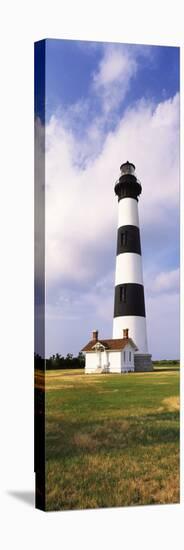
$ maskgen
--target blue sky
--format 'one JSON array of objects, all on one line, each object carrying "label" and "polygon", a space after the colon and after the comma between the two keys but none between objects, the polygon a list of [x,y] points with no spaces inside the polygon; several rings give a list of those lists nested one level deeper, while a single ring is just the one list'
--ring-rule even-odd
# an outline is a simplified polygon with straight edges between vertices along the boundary
[{"label": "blue sky", "polygon": [[[107,43],[104,43],[61,40],[48,40],[46,43],[47,69],[46,73],[47,91],[47,120],[58,109],[62,106],[67,107],[83,97],[84,101],[90,92],[91,76],[95,72],[98,65],[103,57],[104,47],[111,46]],[[118,105],[118,111],[120,115],[127,106],[143,97],[156,102],[166,99],[174,95],[179,89],[179,49],[174,47],[126,45],[128,49],[134,51],[141,60],[141,65],[139,71],[139,75],[129,92],[123,103]],[[116,44],[117,49],[122,50],[122,45]]]},{"label": "blue sky", "polygon": [[102,337],[111,337],[112,333],[114,278],[115,268],[117,220],[117,202],[114,192],[114,184],[119,174],[119,167],[127,158],[135,164],[138,177],[142,184],[142,193],[139,204],[149,349],[154,358],[179,358],[179,148],[179,49],[172,47],[96,43],[59,40],[46,40],[46,278],[46,330],[47,356],[57,352],[64,355],[69,352],[77,354],[88,340],[93,329],[97,327]]}]

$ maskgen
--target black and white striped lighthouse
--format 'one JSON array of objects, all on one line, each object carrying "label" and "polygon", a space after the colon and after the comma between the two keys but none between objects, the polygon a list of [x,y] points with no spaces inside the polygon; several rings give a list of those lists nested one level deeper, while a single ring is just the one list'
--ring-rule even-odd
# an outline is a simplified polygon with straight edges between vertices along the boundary
[{"label": "black and white striped lighthouse", "polygon": [[141,245],[139,224],[138,205],[138,198],[142,191],[142,187],[135,174],[135,166],[128,161],[120,166],[120,176],[115,185],[115,192],[118,197],[118,224],[117,247],[116,263],[115,284],[114,314],[113,325],[113,339],[122,338],[123,329],[129,328],[129,334],[137,346],[138,350],[135,354],[135,370],[152,370],[151,356],[148,351],[144,291],[142,267]]}]

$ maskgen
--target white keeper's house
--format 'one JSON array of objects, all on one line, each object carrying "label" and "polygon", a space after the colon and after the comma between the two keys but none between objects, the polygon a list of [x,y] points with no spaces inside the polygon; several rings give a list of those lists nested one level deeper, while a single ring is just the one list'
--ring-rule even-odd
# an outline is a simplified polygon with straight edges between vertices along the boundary
[{"label": "white keeper's house", "polygon": [[119,373],[132,372],[135,370],[134,359],[134,354],[137,349],[135,344],[132,339],[128,335],[128,329],[124,329],[122,332],[122,338],[112,339],[99,339],[97,330],[93,331],[92,338],[82,350],[85,354],[85,374],[100,373]]}]

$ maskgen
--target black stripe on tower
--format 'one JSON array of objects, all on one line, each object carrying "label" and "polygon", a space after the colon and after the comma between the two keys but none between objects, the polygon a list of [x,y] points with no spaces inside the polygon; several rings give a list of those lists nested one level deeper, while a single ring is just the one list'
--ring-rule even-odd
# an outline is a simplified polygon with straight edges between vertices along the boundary
[{"label": "black stripe on tower", "polygon": [[144,286],[140,284],[134,283],[128,283],[124,284],[116,285],[115,290],[114,313],[114,317],[131,315],[132,316],[140,316],[145,317],[145,309],[144,290]]},{"label": "black stripe on tower", "polygon": [[136,253],[140,255],[141,255],[141,251],[140,234],[139,228],[137,226],[129,225],[123,225],[125,226],[121,226],[118,230],[117,239],[117,255],[128,252],[132,253]]}]

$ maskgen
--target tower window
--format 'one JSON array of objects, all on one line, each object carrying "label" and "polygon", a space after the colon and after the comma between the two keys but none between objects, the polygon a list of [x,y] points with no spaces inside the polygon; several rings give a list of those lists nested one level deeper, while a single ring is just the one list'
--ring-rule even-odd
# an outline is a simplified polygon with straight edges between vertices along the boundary
[{"label": "tower window", "polygon": [[129,360],[131,363],[131,350],[129,353]]},{"label": "tower window", "polygon": [[126,247],[127,245],[127,231],[123,231],[121,234],[121,245],[122,247]]},{"label": "tower window", "polygon": [[124,285],[125,286],[121,286],[120,289],[120,301],[125,303],[126,301],[126,286]]},{"label": "tower window", "polygon": [[124,363],[126,360],[126,352],[124,350]]}]

